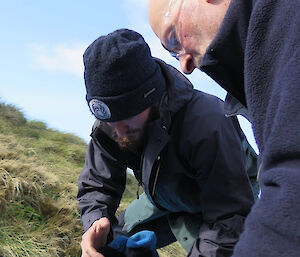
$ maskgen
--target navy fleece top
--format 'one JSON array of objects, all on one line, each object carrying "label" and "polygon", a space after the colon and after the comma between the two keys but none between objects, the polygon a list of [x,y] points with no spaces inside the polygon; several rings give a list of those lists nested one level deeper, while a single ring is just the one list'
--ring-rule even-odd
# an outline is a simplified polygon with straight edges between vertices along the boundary
[{"label": "navy fleece top", "polygon": [[218,34],[208,49],[201,63],[201,69],[214,79],[247,108],[253,126],[254,132],[260,151],[260,174],[259,179],[262,192],[260,200],[255,204],[246,221],[244,232],[235,248],[234,257],[274,257],[278,256],[299,257],[300,253],[300,0],[231,0],[229,8]]}]

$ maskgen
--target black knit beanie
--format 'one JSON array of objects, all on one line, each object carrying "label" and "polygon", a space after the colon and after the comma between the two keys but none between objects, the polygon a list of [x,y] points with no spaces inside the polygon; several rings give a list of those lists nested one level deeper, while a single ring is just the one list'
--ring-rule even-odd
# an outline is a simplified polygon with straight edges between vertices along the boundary
[{"label": "black knit beanie", "polygon": [[161,97],[165,89],[165,80],[161,71],[160,67],[151,56],[150,48],[139,33],[126,29],[119,29],[105,36],[102,36],[95,40],[86,50],[83,56],[84,65],[85,67],[84,76],[87,94],[86,99],[93,114],[99,119],[106,122],[113,122],[127,119],[136,115],[142,112],[157,102]]}]

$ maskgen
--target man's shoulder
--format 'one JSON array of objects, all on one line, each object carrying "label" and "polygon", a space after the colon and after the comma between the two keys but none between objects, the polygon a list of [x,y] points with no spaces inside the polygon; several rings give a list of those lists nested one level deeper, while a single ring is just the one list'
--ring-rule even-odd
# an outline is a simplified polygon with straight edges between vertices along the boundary
[{"label": "man's shoulder", "polygon": [[191,110],[195,110],[195,112],[204,113],[219,113],[224,116],[224,101],[217,97],[213,95],[197,90],[194,89],[194,90],[193,98],[187,104],[189,109]]},{"label": "man's shoulder", "polygon": [[183,131],[189,131],[192,133],[199,133],[205,136],[211,135],[217,131],[227,126],[231,126],[231,122],[229,118],[225,116],[224,105],[224,101],[214,96],[200,91],[196,91],[192,99],[186,104],[184,117],[182,119],[182,125]]}]

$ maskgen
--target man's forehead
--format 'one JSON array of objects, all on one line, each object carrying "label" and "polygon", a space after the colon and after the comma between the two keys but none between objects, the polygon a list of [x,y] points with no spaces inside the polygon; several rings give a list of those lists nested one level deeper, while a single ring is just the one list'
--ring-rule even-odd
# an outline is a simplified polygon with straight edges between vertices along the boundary
[{"label": "man's forehead", "polygon": [[167,12],[168,7],[170,2],[174,1],[172,0],[149,0],[148,15],[149,20],[150,24],[153,29],[155,33],[157,33],[160,27],[164,23],[164,19]]},{"label": "man's forehead", "polygon": [[172,19],[174,14],[173,11],[174,7],[183,0],[150,0],[149,2],[148,15],[150,24],[153,30],[159,38],[160,36],[161,38],[161,31],[165,29],[163,28],[168,25]]},{"label": "man's forehead", "polygon": [[170,19],[171,19],[173,15],[174,17],[174,15],[173,11],[176,5],[182,1],[184,0],[169,0],[168,6],[167,7],[165,11],[164,18],[163,16],[164,24],[168,24]]}]

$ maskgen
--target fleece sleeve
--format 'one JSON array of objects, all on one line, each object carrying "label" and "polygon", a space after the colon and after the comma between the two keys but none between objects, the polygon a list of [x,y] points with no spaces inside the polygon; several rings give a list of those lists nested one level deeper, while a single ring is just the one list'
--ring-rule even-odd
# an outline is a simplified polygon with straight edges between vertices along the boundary
[{"label": "fleece sleeve", "polygon": [[249,28],[248,43],[246,50],[246,93],[249,107],[253,117],[252,122],[255,135],[261,152],[259,180],[261,188],[261,197],[251,211],[245,222],[245,229],[234,252],[235,257],[278,256],[300,257],[300,113],[300,2],[281,0],[276,1],[266,0],[257,0],[253,9]]}]

